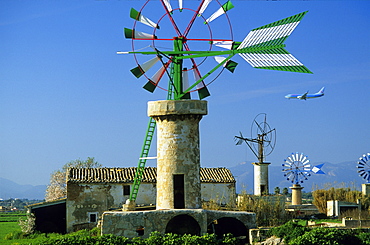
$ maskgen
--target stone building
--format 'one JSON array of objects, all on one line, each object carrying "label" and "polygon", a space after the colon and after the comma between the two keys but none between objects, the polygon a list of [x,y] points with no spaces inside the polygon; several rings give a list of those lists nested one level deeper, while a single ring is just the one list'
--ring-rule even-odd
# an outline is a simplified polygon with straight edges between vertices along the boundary
[{"label": "stone building", "polygon": [[108,211],[103,213],[102,220],[102,234],[112,234],[129,237],[148,237],[152,232],[199,235],[207,233],[213,233],[220,237],[225,234],[230,233],[237,237],[244,243],[248,242],[249,229],[256,227],[256,218],[255,213],[240,211],[202,210],[202,187],[200,161],[199,123],[203,116],[207,114],[207,102],[200,100],[167,100],[163,101],[148,101],[148,116],[153,118],[157,124],[157,180],[156,209],[143,211],[136,209],[131,201],[125,203],[123,211]]},{"label": "stone building", "polygon": [[[127,168],[72,168],[67,171],[67,198],[53,202],[48,202],[29,206],[30,211],[36,214],[39,226],[44,232],[53,232],[53,227],[58,227],[58,232],[70,232],[81,229],[95,227],[101,218],[101,216],[105,211],[121,209],[123,205],[129,197],[135,175],[136,167],[131,167]],[[236,195],[235,180],[229,169],[223,168],[200,168],[201,191],[203,201],[214,201],[221,205],[234,204]],[[156,200],[156,167],[146,167],[143,176],[136,202],[139,207],[145,207],[146,209],[155,208]],[[55,215],[43,215],[46,211],[50,214],[50,210],[57,210],[59,217],[62,212],[63,218],[54,219]],[[53,208],[57,204],[63,208],[63,210]],[[50,224],[46,227],[42,223]]]}]

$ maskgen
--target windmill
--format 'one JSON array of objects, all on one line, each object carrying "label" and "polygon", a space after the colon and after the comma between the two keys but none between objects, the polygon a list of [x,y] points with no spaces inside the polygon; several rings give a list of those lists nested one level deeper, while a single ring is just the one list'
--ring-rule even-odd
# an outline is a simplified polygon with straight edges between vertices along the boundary
[{"label": "windmill", "polygon": [[287,157],[282,165],[283,169],[282,170],[287,180],[293,183],[292,189],[292,205],[301,205],[302,203],[301,191],[303,188],[300,184],[307,180],[312,173],[317,174],[325,174],[321,169],[324,164],[320,164],[315,166],[311,166],[310,161],[307,156],[302,153],[296,152]]},{"label": "windmill", "polygon": [[260,113],[255,117],[251,126],[251,138],[244,138],[240,131],[240,136],[235,136],[236,145],[241,145],[243,141],[246,143],[256,157],[257,157],[258,161],[253,163],[254,167],[254,194],[256,195],[269,194],[268,183],[268,166],[270,163],[264,161],[266,156],[270,155],[275,148],[276,140],[276,132],[275,128],[271,129],[266,119],[267,117],[266,113]]},{"label": "windmill", "polygon": [[364,184],[362,184],[362,191],[365,196],[367,196],[370,192],[370,153],[365,153],[367,154],[363,154],[359,159],[356,166],[358,170],[359,175],[367,182]]},{"label": "windmill", "polygon": [[[146,81],[143,88],[150,92],[154,92],[158,87],[167,91],[167,99],[179,100],[191,98],[190,92],[197,92],[200,100],[210,95],[207,85],[213,82],[225,69],[233,73],[238,63],[230,59],[237,54],[254,68],[306,73],[312,73],[307,68],[285,49],[284,42],[296,27],[307,12],[304,12],[254,29],[240,42],[234,40],[232,28],[227,12],[235,6],[229,1],[222,4],[218,1],[204,0],[198,2],[190,1],[185,3],[191,7],[184,6],[183,1],[179,0],[177,6],[173,7],[169,0],[147,0],[139,10],[131,9],[130,17],[134,19],[133,29],[124,28],[124,36],[132,40],[132,51],[116,52],[120,54],[133,54],[137,66],[130,71],[138,78],[145,77]],[[155,128],[155,122],[150,119],[138,165],[135,181],[129,199],[135,201],[149,151]],[[159,84],[164,77],[168,78],[167,86]],[[211,56],[216,61],[215,65],[211,65]],[[195,31],[195,26],[200,27]]]},{"label": "windmill", "polygon": [[362,157],[360,157],[358,162],[357,163],[358,172],[360,176],[361,177],[366,180],[366,183],[369,184],[370,184],[370,153],[366,153],[368,154],[363,154]]}]

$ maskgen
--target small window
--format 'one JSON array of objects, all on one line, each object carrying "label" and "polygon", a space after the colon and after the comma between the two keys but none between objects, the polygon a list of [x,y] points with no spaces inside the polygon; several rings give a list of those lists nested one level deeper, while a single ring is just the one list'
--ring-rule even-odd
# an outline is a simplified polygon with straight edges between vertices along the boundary
[{"label": "small window", "polygon": [[130,186],[128,185],[124,185],[123,188],[123,195],[126,195],[124,196],[129,195],[130,195]]},{"label": "small window", "polygon": [[96,223],[98,220],[98,213],[96,212],[90,212],[92,213],[88,213],[89,222],[92,223]]},{"label": "small window", "polygon": [[137,227],[136,231],[138,236],[143,236],[144,234],[144,227],[142,226],[138,226],[140,227]]}]

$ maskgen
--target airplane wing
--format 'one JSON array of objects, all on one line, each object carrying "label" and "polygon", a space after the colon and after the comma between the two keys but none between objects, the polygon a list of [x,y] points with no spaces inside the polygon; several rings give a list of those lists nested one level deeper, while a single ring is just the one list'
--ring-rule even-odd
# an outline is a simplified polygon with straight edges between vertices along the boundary
[{"label": "airplane wing", "polygon": [[298,99],[302,100],[306,100],[307,98],[308,91],[302,95],[297,97]]}]

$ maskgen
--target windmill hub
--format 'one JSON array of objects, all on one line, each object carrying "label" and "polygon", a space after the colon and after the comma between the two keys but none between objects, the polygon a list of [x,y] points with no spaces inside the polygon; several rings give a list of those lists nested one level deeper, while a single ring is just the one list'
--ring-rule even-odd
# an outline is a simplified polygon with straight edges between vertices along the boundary
[{"label": "windmill hub", "polygon": [[177,36],[172,38],[175,40],[180,40],[183,42],[181,43],[186,43],[187,42],[187,38],[183,36],[179,36],[177,37]]}]

